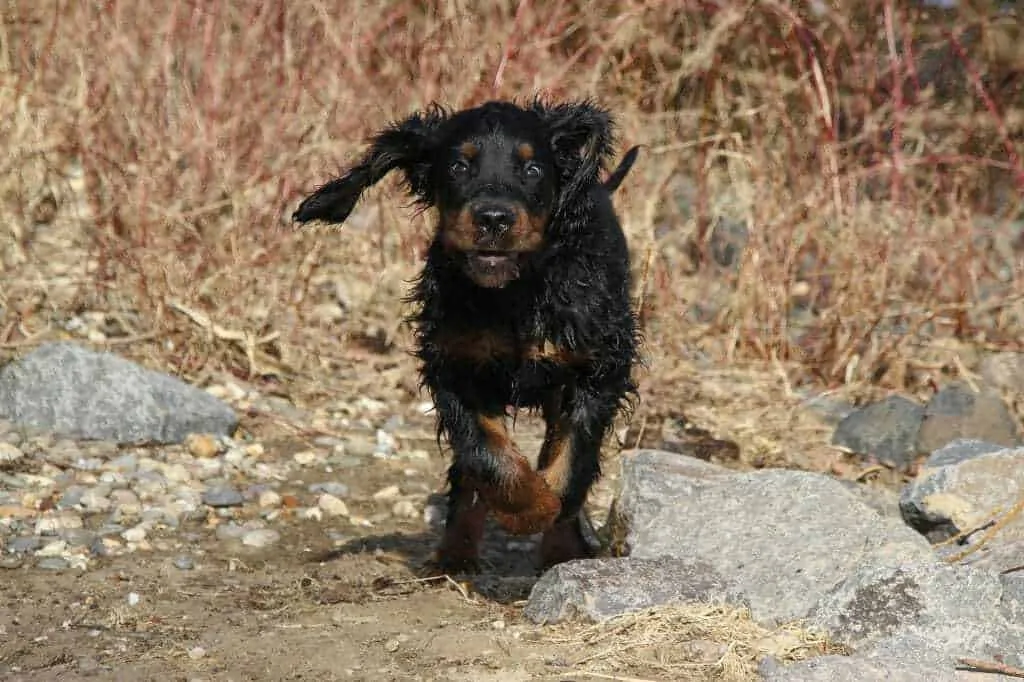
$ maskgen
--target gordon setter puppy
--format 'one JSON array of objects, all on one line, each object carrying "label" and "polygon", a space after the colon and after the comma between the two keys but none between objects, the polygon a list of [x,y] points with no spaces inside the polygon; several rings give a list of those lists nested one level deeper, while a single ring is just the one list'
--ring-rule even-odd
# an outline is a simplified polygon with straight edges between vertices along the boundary
[{"label": "gordon setter puppy", "polygon": [[[438,227],[409,300],[415,303],[416,354],[422,363],[422,382],[429,390],[438,414],[438,438],[446,436],[454,452],[449,472],[448,514],[443,539],[429,569],[449,573],[475,572],[488,510],[508,532],[518,535],[541,533],[541,566],[594,555],[582,532],[582,506],[600,471],[600,447],[619,410],[630,405],[638,392],[631,374],[640,338],[630,300],[631,279],[626,239],[610,199],[637,157],[634,146],[608,180],[599,180],[613,147],[613,121],[609,113],[588,100],[554,105],[535,100],[525,105],[497,101],[453,113],[434,106],[376,133],[365,156],[340,177],[322,186],[299,205],[294,220],[342,223],[364,191],[395,169],[402,171],[409,192],[423,209],[436,208]],[[510,408],[539,408],[547,425],[536,471],[512,441],[506,424]]]}]

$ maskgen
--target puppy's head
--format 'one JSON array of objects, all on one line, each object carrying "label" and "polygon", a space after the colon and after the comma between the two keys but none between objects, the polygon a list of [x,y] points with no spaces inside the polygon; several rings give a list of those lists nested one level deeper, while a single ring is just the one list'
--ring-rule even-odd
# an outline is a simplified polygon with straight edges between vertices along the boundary
[{"label": "puppy's head", "polygon": [[499,288],[518,278],[526,261],[558,238],[556,226],[573,223],[561,219],[598,176],[613,145],[611,116],[588,101],[551,106],[537,101],[526,107],[495,101],[452,114],[435,107],[379,131],[363,159],[340,177],[324,185],[302,202],[293,217],[300,222],[315,220],[339,223],[347,218],[362,192],[396,168],[403,172],[408,190],[422,206],[437,208],[440,243],[468,277],[480,287]]}]

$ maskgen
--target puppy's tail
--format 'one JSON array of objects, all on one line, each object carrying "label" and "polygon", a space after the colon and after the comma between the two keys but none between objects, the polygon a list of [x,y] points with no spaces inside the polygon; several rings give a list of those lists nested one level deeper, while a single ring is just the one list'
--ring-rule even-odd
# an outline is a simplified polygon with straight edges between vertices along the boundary
[{"label": "puppy's tail", "polygon": [[615,192],[628,174],[638,157],[640,144],[629,149],[616,169],[614,170],[603,184],[606,189],[610,194]]}]

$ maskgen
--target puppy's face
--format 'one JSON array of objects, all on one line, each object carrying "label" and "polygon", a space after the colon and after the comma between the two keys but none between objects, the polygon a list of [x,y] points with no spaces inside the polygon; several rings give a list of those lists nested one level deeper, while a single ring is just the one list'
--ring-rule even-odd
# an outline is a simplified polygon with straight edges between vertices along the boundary
[{"label": "puppy's face", "polygon": [[431,202],[438,210],[440,242],[474,283],[484,288],[501,288],[518,277],[525,259],[546,246],[546,231],[559,189],[553,154],[539,118],[531,112],[508,110],[481,115],[477,110],[456,115],[441,130],[430,171]]},{"label": "puppy's face", "polygon": [[438,240],[452,259],[476,286],[500,289],[521,276],[526,259],[551,244],[555,231],[586,230],[584,221],[567,218],[581,193],[598,180],[599,172],[611,149],[612,123],[608,113],[587,101],[553,105],[536,101],[525,108],[509,102],[493,102],[451,114],[436,107],[388,127],[376,134],[366,155],[342,175],[320,187],[300,204],[293,217],[300,222],[319,220],[341,224],[349,215],[362,193],[394,169],[403,171],[409,191],[424,206],[434,206],[438,212]]}]

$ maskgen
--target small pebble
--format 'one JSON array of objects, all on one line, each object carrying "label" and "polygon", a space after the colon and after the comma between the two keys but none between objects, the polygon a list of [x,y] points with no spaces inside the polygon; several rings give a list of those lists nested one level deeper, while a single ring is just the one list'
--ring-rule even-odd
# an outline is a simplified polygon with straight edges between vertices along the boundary
[{"label": "small pebble", "polygon": [[79,503],[87,513],[101,513],[109,510],[112,503],[102,491],[96,488],[92,488],[85,491],[81,497]]},{"label": "small pebble", "polygon": [[217,526],[215,533],[216,537],[221,540],[237,540],[242,538],[249,530],[244,527],[233,522],[229,522]]},{"label": "small pebble", "polygon": [[206,653],[205,649],[201,647],[197,646],[189,649],[187,653],[188,657],[193,660],[197,660],[205,657]]},{"label": "small pebble", "polygon": [[17,537],[10,539],[6,548],[8,552],[19,554],[34,552],[42,546],[42,538],[35,536],[29,536],[25,537]]},{"label": "small pebble", "polygon": [[4,442],[0,442],[0,465],[4,465],[11,464],[23,458],[24,454],[21,449],[10,443]]},{"label": "small pebble", "polygon": [[189,453],[195,457],[205,459],[214,457],[220,453],[221,447],[213,435],[203,433],[198,434],[190,434],[185,441],[185,445]]},{"label": "small pebble", "polygon": [[323,511],[317,507],[310,507],[301,510],[298,514],[299,518],[306,520],[321,521],[323,517]]},{"label": "small pebble", "polygon": [[255,547],[266,547],[279,541],[281,536],[278,531],[271,529],[258,529],[247,532],[242,538],[243,545]]},{"label": "small pebble", "polygon": [[60,531],[59,537],[66,542],[69,547],[75,547],[82,548],[89,547],[95,540],[95,533],[85,528],[72,528]]},{"label": "small pebble", "polygon": [[202,501],[207,505],[213,507],[229,507],[242,505],[244,501],[242,494],[234,488],[226,485],[219,485],[207,489],[202,496]]},{"label": "small pebble", "polygon": [[140,525],[137,525],[122,532],[121,537],[126,541],[136,543],[142,542],[146,538],[147,532],[146,528]]},{"label": "small pebble", "polygon": [[326,493],[342,498],[349,496],[349,489],[346,484],[338,482],[321,482],[309,485],[309,491],[314,494]]},{"label": "small pebble", "polygon": [[109,537],[103,537],[96,540],[90,548],[92,554],[99,557],[105,557],[117,555],[123,550],[123,545],[119,540]]},{"label": "small pebble", "polygon": [[20,568],[23,564],[23,558],[19,555],[9,555],[5,556],[0,556],[0,569],[11,570]]},{"label": "small pebble", "polygon": [[390,485],[374,493],[373,499],[379,501],[384,501],[393,499],[401,495],[401,491],[398,485]]},{"label": "small pebble", "polygon": [[293,460],[301,466],[309,466],[314,464],[319,460],[323,458],[321,454],[314,451],[303,451],[293,455]]},{"label": "small pebble", "polygon": [[125,454],[109,462],[108,467],[110,470],[122,472],[124,473],[134,471],[138,466],[138,456],[130,454]]},{"label": "small pebble", "polygon": [[401,500],[396,502],[392,509],[392,514],[397,517],[402,518],[416,518],[419,516],[419,512],[414,503],[409,500]]},{"label": "small pebble", "polygon": [[134,607],[138,605],[140,600],[140,596],[135,592],[130,592],[127,596],[127,601],[129,605]]},{"label": "small pebble", "polygon": [[184,571],[189,571],[195,569],[195,564],[193,558],[188,555],[179,555],[173,559],[173,565],[178,569]]},{"label": "small pebble", "polygon": [[43,516],[37,520],[35,527],[35,533],[38,535],[56,535],[59,531],[77,528],[82,528],[84,524],[81,517],[76,514],[69,512],[62,512],[58,514]]},{"label": "small pebble", "polygon": [[349,516],[349,511],[345,502],[331,494],[326,493],[319,495],[317,507],[330,516]]},{"label": "small pebble", "polygon": [[391,639],[386,642],[384,646],[385,650],[389,653],[394,653],[398,651],[400,644],[397,639]]},{"label": "small pebble", "polygon": [[282,502],[282,496],[275,491],[271,490],[265,490],[259,494],[258,503],[261,508],[274,508],[280,506]]},{"label": "small pebble", "polygon": [[87,491],[85,487],[76,485],[72,485],[65,490],[58,501],[56,505],[58,509],[69,509],[78,506],[81,502],[82,498]]},{"label": "small pebble", "polygon": [[130,490],[119,489],[111,492],[109,502],[119,511],[121,515],[135,515],[141,513],[141,503],[137,495]]},{"label": "small pebble", "polygon": [[69,566],[68,561],[62,557],[56,556],[48,556],[40,559],[36,564],[37,568],[45,570],[66,570]]}]

